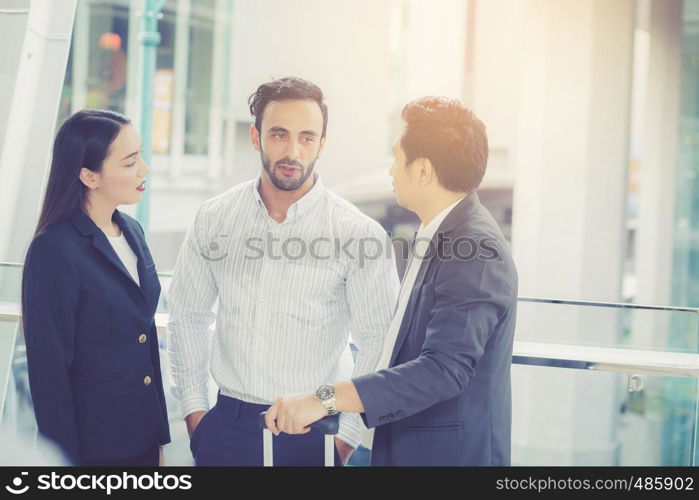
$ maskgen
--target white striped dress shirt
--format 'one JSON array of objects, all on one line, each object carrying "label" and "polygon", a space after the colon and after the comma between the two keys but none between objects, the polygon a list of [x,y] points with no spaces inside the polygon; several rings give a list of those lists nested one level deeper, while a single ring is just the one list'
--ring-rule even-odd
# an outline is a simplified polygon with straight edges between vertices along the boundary
[{"label": "white striped dress shirt", "polygon": [[[171,362],[174,395],[180,400],[183,416],[209,408],[207,384],[210,372],[223,395],[258,404],[270,404],[279,396],[312,391],[323,383],[334,383],[349,377],[340,368],[341,357],[347,346],[350,333],[358,351],[352,377],[375,371],[396,303],[399,284],[389,237],[380,225],[348,202],[327,190],[319,177],[310,191],[290,207],[283,223],[277,223],[268,213],[258,193],[259,177],[235,187],[204,203],[189,229],[178,257],[169,291],[168,349]],[[357,414],[342,414],[339,437],[356,448],[364,425]],[[213,334],[209,328],[215,320]]]}]

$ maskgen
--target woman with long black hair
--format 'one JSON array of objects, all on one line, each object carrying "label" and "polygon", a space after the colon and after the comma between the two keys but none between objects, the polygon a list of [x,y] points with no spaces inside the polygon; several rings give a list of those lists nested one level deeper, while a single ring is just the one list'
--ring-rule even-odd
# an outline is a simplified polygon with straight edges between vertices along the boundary
[{"label": "woman with long black hair", "polygon": [[28,251],[23,272],[22,308],[30,387],[39,431],[59,445],[73,464],[80,465],[158,465],[162,445],[170,441],[167,413],[161,375],[157,334],[154,318],[160,292],[160,284],[142,229],[136,220],[117,210],[117,206],[137,203],[141,198],[148,169],[140,155],[141,143],[135,128],[127,118],[111,111],[82,110],[69,118],[61,127],[55,139],[50,174],[37,229]]}]

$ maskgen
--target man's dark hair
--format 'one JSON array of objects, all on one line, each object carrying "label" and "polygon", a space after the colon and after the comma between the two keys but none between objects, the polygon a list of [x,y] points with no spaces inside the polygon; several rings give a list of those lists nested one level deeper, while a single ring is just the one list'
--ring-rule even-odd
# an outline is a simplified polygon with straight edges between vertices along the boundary
[{"label": "man's dark hair", "polygon": [[316,102],[320,108],[323,118],[323,123],[322,138],[326,135],[328,116],[327,106],[323,101],[324,97],[321,89],[313,83],[296,77],[291,76],[270,81],[259,86],[255,92],[251,94],[248,100],[250,111],[255,118],[255,126],[260,133],[262,117],[265,109],[270,102],[293,100],[312,100]]},{"label": "man's dark hair", "polygon": [[411,101],[403,108],[402,117],[407,124],[401,140],[401,146],[407,156],[407,166],[418,158],[429,159],[435,169],[438,180],[443,187],[453,192],[470,192],[479,186],[485,173],[488,155],[488,143],[484,125],[473,112],[466,108],[457,100],[444,97],[428,96]]}]

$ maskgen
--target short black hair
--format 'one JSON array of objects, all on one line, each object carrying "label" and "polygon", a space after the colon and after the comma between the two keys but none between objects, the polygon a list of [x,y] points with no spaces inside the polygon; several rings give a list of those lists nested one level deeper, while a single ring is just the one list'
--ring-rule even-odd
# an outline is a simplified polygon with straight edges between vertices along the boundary
[{"label": "short black hair", "polygon": [[428,158],[435,169],[438,180],[443,187],[453,192],[470,192],[479,186],[485,173],[488,156],[488,142],[485,127],[481,120],[458,100],[444,97],[427,96],[409,102],[402,110],[402,118],[407,124],[401,140],[401,146],[407,157],[406,165],[410,165],[417,158]]},{"label": "short black hair", "polygon": [[251,115],[255,117],[255,126],[260,133],[262,117],[265,109],[270,102],[292,100],[312,100],[316,102],[320,108],[323,118],[323,124],[322,137],[325,137],[327,128],[328,114],[327,106],[324,102],[324,98],[322,90],[316,85],[310,82],[294,76],[290,76],[270,81],[260,85],[254,93],[250,95],[248,102]]}]

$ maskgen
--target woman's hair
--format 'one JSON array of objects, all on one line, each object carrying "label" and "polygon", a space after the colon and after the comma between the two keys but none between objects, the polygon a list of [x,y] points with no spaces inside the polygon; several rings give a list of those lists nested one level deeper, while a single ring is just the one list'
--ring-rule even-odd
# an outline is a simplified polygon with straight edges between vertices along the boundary
[{"label": "woman's hair", "polygon": [[74,114],[63,123],[56,136],[53,148],[53,154],[48,182],[35,236],[50,226],[67,219],[78,209],[84,210],[87,199],[87,188],[79,178],[81,168],[86,168],[94,172],[101,172],[104,160],[108,157],[111,145],[123,126],[130,123],[129,119],[118,113],[106,110],[86,109]]}]

